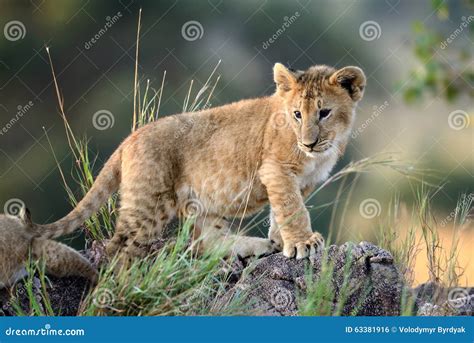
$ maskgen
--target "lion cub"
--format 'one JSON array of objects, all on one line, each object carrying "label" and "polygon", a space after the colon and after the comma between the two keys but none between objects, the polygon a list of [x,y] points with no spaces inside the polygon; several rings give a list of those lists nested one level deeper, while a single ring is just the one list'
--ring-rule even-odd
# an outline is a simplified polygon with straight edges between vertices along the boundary
[{"label": "lion cub", "polygon": [[43,259],[45,263],[47,273],[56,276],[61,277],[71,275],[86,277],[94,283],[97,278],[97,273],[90,263],[75,250],[61,243],[45,239],[30,230],[33,227],[28,210],[23,210],[19,217],[8,215],[0,215],[0,288],[12,285],[17,281],[26,275],[25,264],[31,252],[32,259]]},{"label": "lion cub", "polygon": [[[354,119],[356,103],[362,98],[366,80],[363,71],[356,67],[347,67],[337,70],[327,66],[314,66],[304,71],[292,71],[277,63],[274,67],[275,94],[265,97],[241,101],[210,109],[164,117],[133,132],[119,147],[104,166],[91,189],[71,213],[54,223],[35,227],[45,235],[71,232],[97,211],[113,191],[120,190],[121,203],[115,235],[106,249],[110,255],[120,252],[127,258],[144,255],[147,245],[161,234],[164,226],[174,217],[194,217],[197,236],[201,236],[203,247],[230,242],[233,252],[242,256],[266,254],[280,248],[287,257],[305,258],[324,243],[321,234],[312,231],[309,214],[303,201],[317,183],[325,180],[345,149]],[[245,217],[252,214],[268,204],[271,208],[271,225],[269,239],[233,235],[225,218]]]}]

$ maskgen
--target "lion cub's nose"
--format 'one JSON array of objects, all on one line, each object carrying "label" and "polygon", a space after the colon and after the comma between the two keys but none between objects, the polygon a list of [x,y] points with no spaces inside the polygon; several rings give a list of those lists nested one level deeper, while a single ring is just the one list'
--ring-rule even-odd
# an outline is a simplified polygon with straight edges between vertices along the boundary
[{"label": "lion cub's nose", "polygon": [[314,140],[314,142],[309,144],[303,143],[304,146],[310,149],[311,149],[315,146],[316,146],[319,140],[319,138],[317,138],[315,142]]}]

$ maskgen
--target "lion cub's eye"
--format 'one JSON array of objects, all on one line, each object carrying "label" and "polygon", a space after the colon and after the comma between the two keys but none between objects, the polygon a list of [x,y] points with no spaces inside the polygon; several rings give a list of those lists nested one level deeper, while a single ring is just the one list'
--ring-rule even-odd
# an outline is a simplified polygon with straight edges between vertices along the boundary
[{"label": "lion cub's eye", "polygon": [[294,116],[298,121],[302,119],[301,118],[302,116],[300,111],[294,111]]},{"label": "lion cub's eye", "polygon": [[319,115],[320,119],[321,119],[325,118],[329,116],[331,112],[331,109],[321,109],[319,113]]}]

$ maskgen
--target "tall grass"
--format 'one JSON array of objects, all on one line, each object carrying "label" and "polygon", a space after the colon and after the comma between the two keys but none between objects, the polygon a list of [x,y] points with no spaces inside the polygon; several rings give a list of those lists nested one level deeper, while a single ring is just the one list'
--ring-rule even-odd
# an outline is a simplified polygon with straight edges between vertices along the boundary
[{"label": "tall grass", "polygon": [[[350,245],[346,252],[346,256],[342,268],[336,270],[335,261],[330,258],[327,249],[323,251],[320,261],[320,265],[317,277],[314,273],[313,267],[307,264],[305,270],[305,281],[306,289],[303,294],[298,294],[297,300],[298,306],[298,314],[304,316],[339,316],[344,314],[345,307],[349,298],[357,292],[361,294],[358,301],[352,312],[353,316],[357,314],[359,307],[364,301],[367,293],[369,289],[368,284],[360,285],[355,287],[351,282],[352,248]],[[336,290],[335,280],[340,280],[340,286]]]},{"label": "tall grass", "polygon": [[459,251],[460,231],[464,229],[465,225],[468,223],[473,207],[472,205],[473,201],[473,194],[464,194],[459,197],[454,213],[453,226],[453,234],[452,243],[446,257],[446,263],[445,284],[449,287],[457,286],[458,285],[463,274],[463,269],[459,264]]},{"label": "tall grass", "polygon": [[[459,259],[460,246],[459,248],[460,233],[468,221],[469,214],[472,209],[472,195],[461,194],[455,208],[450,216],[452,223],[452,239],[450,247],[444,245],[440,238],[439,233],[441,226],[437,220],[432,209],[434,196],[441,190],[442,186],[431,187],[424,183],[421,183],[413,189],[414,201],[410,217],[402,221],[400,214],[400,200],[397,195],[392,199],[387,216],[384,222],[380,223],[377,233],[377,244],[391,252],[398,267],[404,276],[409,286],[414,282],[413,270],[416,259],[424,248],[427,259],[427,269],[429,273],[429,281],[449,287],[459,285],[464,269],[460,266]],[[405,230],[402,225],[408,226]]]},{"label": "tall grass", "polygon": [[441,266],[442,262],[441,258],[442,248],[438,231],[436,228],[435,221],[431,209],[430,192],[423,186],[415,192],[416,207],[418,212],[418,218],[426,248],[426,254],[428,258],[428,268],[431,281],[436,282],[441,282]]},{"label": "tall grass", "polygon": [[[401,221],[400,206],[400,198],[398,194],[391,199],[389,204],[386,218],[380,223],[376,232],[376,243],[380,246],[393,254],[394,262],[404,277],[407,284],[411,285],[414,280],[414,266],[416,261],[416,257],[420,251],[420,243],[417,239],[416,235],[417,227],[413,220],[408,223],[409,226],[405,231],[402,225],[407,225],[407,223]],[[413,208],[411,215],[414,219],[416,210]]]},{"label": "tall grass", "polygon": [[322,258],[321,268],[317,277],[314,274],[313,268],[307,265],[305,269],[305,279],[306,289],[303,294],[298,294],[297,300],[298,310],[298,314],[304,316],[329,316],[334,314],[335,295],[336,295],[333,281],[334,265],[333,261],[328,260],[326,252]]},{"label": "tall grass", "polygon": [[465,194],[461,195],[455,207],[453,221],[453,234],[451,246],[448,248],[443,246],[439,236],[439,225],[431,210],[431,203],[434,196],[441,188],[437,189],[435,192],[431,192],[423,187],[420,187],[416,192],[416,204],[418,212],[418,217],[426,250],[430,280],[448,287],[451,287],[459,284],[464,271],[459,262],[459,233],[465,223],[472,208],[472,197]]},{"label": "tall grass", "polygon": [[[221,313],[214,311],[214,300],[223,292],[226,279],[226,275],[221,272],[225,254],[225,246],[216,246],[213,250],[197,255],[194,248],[198,242],[191,242],[192,221],[186,221],[181,227],[175,240],[167,243],[163,248],[140,261],[136,261],[128,268],[123,268],[118,271],[114,271],[116,260],[111,261],[110,265],[102,271],[98,284],[95,289],[82,304],[81,315],[88,315],[152,316],[157,315],[198,315],[221,314],[226,312]],[[227,306],[226,310],[238,311],[238,298]]]},{"label": "tall grass", "polygon": [[[29,301],[27,312],[26,312],[22,305],[22,298],[19,293],[18,286],[14,288],[17,293],[12,296],[10,303],[17,316],[48,316],[59,315],[53,310],[49,296],[46,290],[48,280],[45,274],[45,266],[44,261],[35,261],[30,256],[25,266],[27,274],[27,276],[22,285],[23,289],[22,292],[26,292],[26,295]],[[39,286],[35,281],[37,275],[39,279]]]}]

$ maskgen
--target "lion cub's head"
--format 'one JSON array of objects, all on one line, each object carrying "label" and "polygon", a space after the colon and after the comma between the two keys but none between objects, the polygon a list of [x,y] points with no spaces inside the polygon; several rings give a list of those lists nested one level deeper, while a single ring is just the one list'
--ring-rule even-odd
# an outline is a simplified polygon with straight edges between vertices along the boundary
[{"label": "lion cub's head", "polygon": [[332,147],[336,147],[339,140],[346,139],[350,131],[353,119],[355,105],[362,98],[366,80],[364,73],[360,68],[351,66],[337,70],[327,66],[314,66],[305,71],[296,71],[290,70],[278,62],[274,67],[274,80],[277,86],[277,93],[284,101],[285,106],[284,110],[287,122],[289,122],[296,135],[299,148],[308,155],[314,157]]}]

